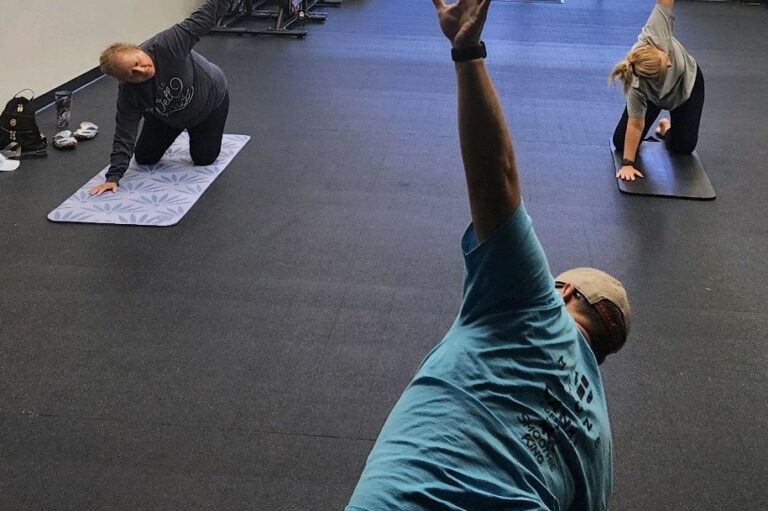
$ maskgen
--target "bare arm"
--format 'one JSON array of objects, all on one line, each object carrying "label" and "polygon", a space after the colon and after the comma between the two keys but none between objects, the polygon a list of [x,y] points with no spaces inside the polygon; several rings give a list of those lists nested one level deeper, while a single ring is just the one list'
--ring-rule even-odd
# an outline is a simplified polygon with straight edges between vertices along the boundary
[{"label": "bare arm", "polygon": [[[623,159],[634,161],[636,157],[638,148],[639,147],[645,123],[644,117],[633,117],[629,116],[625,136],[623,152]],[[616,177],[621,179],[634,181],[637,177],[644,178],[643,174],[632,165],[625,165],[617,172]]]},{"label": "bare arm", "polygon": [[[459,134],[473,224],[477,240],[481,242],[486,239],[513,214],[520,204],[520,187],[511,140],[505,122],[501,105],[483,60],[476,59],[456,63],[455,68],[457,77]],[[433,0],[441,29],[456,49],[477,47],[480,43],[480,38],[491,0],[456,0],[449,5],[443,0]]]},{"label": "bare arm", "polygon": [[513,214],[521,203],[520,186],[512,143],[504,118],[501,105],[483,60],[455,63],[458,86],[458,113],[460,142],[468,190],[470,209],[478,242],[485,240]]},{"label": "bare arm", "polygon": [[674,0],[657,0],[656,3],[657,4],[669,10],[673,10],[674,2]]},{"label": "bare arm", "polygon": [[623,154],[623,159],[635,160],[645,123],[645,119],[642,117],[629,117],[626,130]]}]

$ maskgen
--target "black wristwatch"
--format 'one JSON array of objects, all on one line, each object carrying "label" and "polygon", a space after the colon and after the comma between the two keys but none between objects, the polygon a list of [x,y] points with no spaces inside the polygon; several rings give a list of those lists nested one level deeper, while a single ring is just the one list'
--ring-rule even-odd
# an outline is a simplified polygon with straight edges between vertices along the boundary
[{"label": "black wristwatch", "polygon": [[623,160],[622,158],[622,166],[632,166],[634,169],[635,162],[632,160],[624,158]]},{"label": "black wristwatch", "polygon": [[458,48],[452,48],[451,52],[452,60],[455,62],[461,62],[479,59],[483,59],[487,57],[486,47],[483,41],[480,41],[479,45],[470,47]]}]

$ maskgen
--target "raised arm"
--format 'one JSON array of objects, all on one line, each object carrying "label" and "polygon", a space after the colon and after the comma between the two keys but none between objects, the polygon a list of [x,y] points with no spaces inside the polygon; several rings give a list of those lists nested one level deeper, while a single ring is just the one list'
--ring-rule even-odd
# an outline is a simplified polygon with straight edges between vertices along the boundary
[{"label": "raised arm", "polygon": [[[468,190],[470,208],[476,236],[479,243],[486,239],[512,216],[521,203],[520,186],[511,139],[505,121],[501,105],[483,60],[479,58],[455,63],[458,89],[458,114],[460,143]],[[467,51],[480,45],[480,38],[491,0],[459,0],[449,5],[443,0],[433,0],[441,28],[455,50]]]},{"label": "raised arm", "polygon": [[230,0],[207,0],[186,19],[154,37],[157,41],[169,48],[171,52],[180,56],[187,54],[191,51],[194,45],[215,26],[217,22],[225,13]]},{"label": "raised arm", "polygon": [[177,25],[190,33],[189,34],[198,39],[203,37],[215,26],[217,21],[224,15],[229,4],[230,0],[206,0],[201,7],[194,12],[185,20]]}]

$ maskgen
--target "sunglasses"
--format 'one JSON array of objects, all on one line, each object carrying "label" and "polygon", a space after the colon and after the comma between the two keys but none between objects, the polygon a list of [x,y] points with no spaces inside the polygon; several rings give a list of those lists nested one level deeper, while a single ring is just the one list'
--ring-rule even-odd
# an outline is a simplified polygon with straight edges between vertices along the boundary
[{"label": "sunglasses", "polygon": [[[586,298],[577,290],[579,289],[575,289],[574,294],[575,298],[582,300]],[[556,281],[555,286],[556,289],[560,289],[564,288],[566,284],[561,282],[557,282]]]}]

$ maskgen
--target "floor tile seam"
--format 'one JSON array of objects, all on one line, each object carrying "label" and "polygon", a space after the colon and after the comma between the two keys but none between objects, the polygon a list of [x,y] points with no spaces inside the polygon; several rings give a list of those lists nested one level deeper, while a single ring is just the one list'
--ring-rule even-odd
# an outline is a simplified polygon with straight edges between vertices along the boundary
[{"label": "floor tile seam", "polygon": [[[263,297],[245,298],[222,297],[222,298],[201,297],[199,302],[182,293],[143,293],[127,295],[121,293],[121,297],[130,296],[137,299],[143,298],[172,298],[184,295],[188,301],[187,304],[194,303],[205,303],[209,301],[232,303],[237,303],[244,306],[267,303]],[[417,294],[424,293],[442,293],[446,289],[442,286],[398,286],[360,280],[345,281],[345,287],[354,287],[368,289],[385,289],[407,294],[412,292]],[[302,279],[287,279],[283,282],[287,285],[294,284],[299,288],[307,284],[326,286],[338,283],[338,278],[330,277],[325,281]],[[96,294],[85,291],[77,291],[75,295],[90,297],[96,299],[100,297],[113,297],[110,293]],[[37,296],[50,298],[51,294],[50,290],[40,290],[35,293],[27,292],[27,297],[32,298]],[[288,301],[307,306],[307,300],[302,300],[299,290],[294,299]],[[58,296],[70,296],[74,293],[69,290],[62,290],[54,294]],[[347,309],[365,309],[365,307],[358,307],[352,306]],[[318,306],[325,306],[321,302]]]},{"label": "floor tile seam", "polygon": [[117,424],[145,428],[155,426],[174,428],[198,429],[199,426],[211,426],[205,429],[231,432],[254,433],[272,436],[303,438],[310,438],[362,442],[373,442],[377,439],[373,437],[352,436],[348,435],[281,431],[259,428],[229,427],[223,427],[205,423],[179,423],[164,421],[139,422],[111,417],[85,416],[73,416],[61,414],[41,413],[30,414],[26,413],[0,413],[0,419],[21,418],[38,418],[56,420],[64,420],[72,422],[88,422]]},{"label": "floor tile seam", "polygon": [[739,309],[726,309],[716,308],[692,307],[677,305],[660,305],[651,304],[643,306],[644,309],[661,309],[666,311],[671,309],[685,311],[704,313],[714,313],[735,314],[749,316],[754,316],[758,318],[768,319],[768,311],[764,312]]}]

